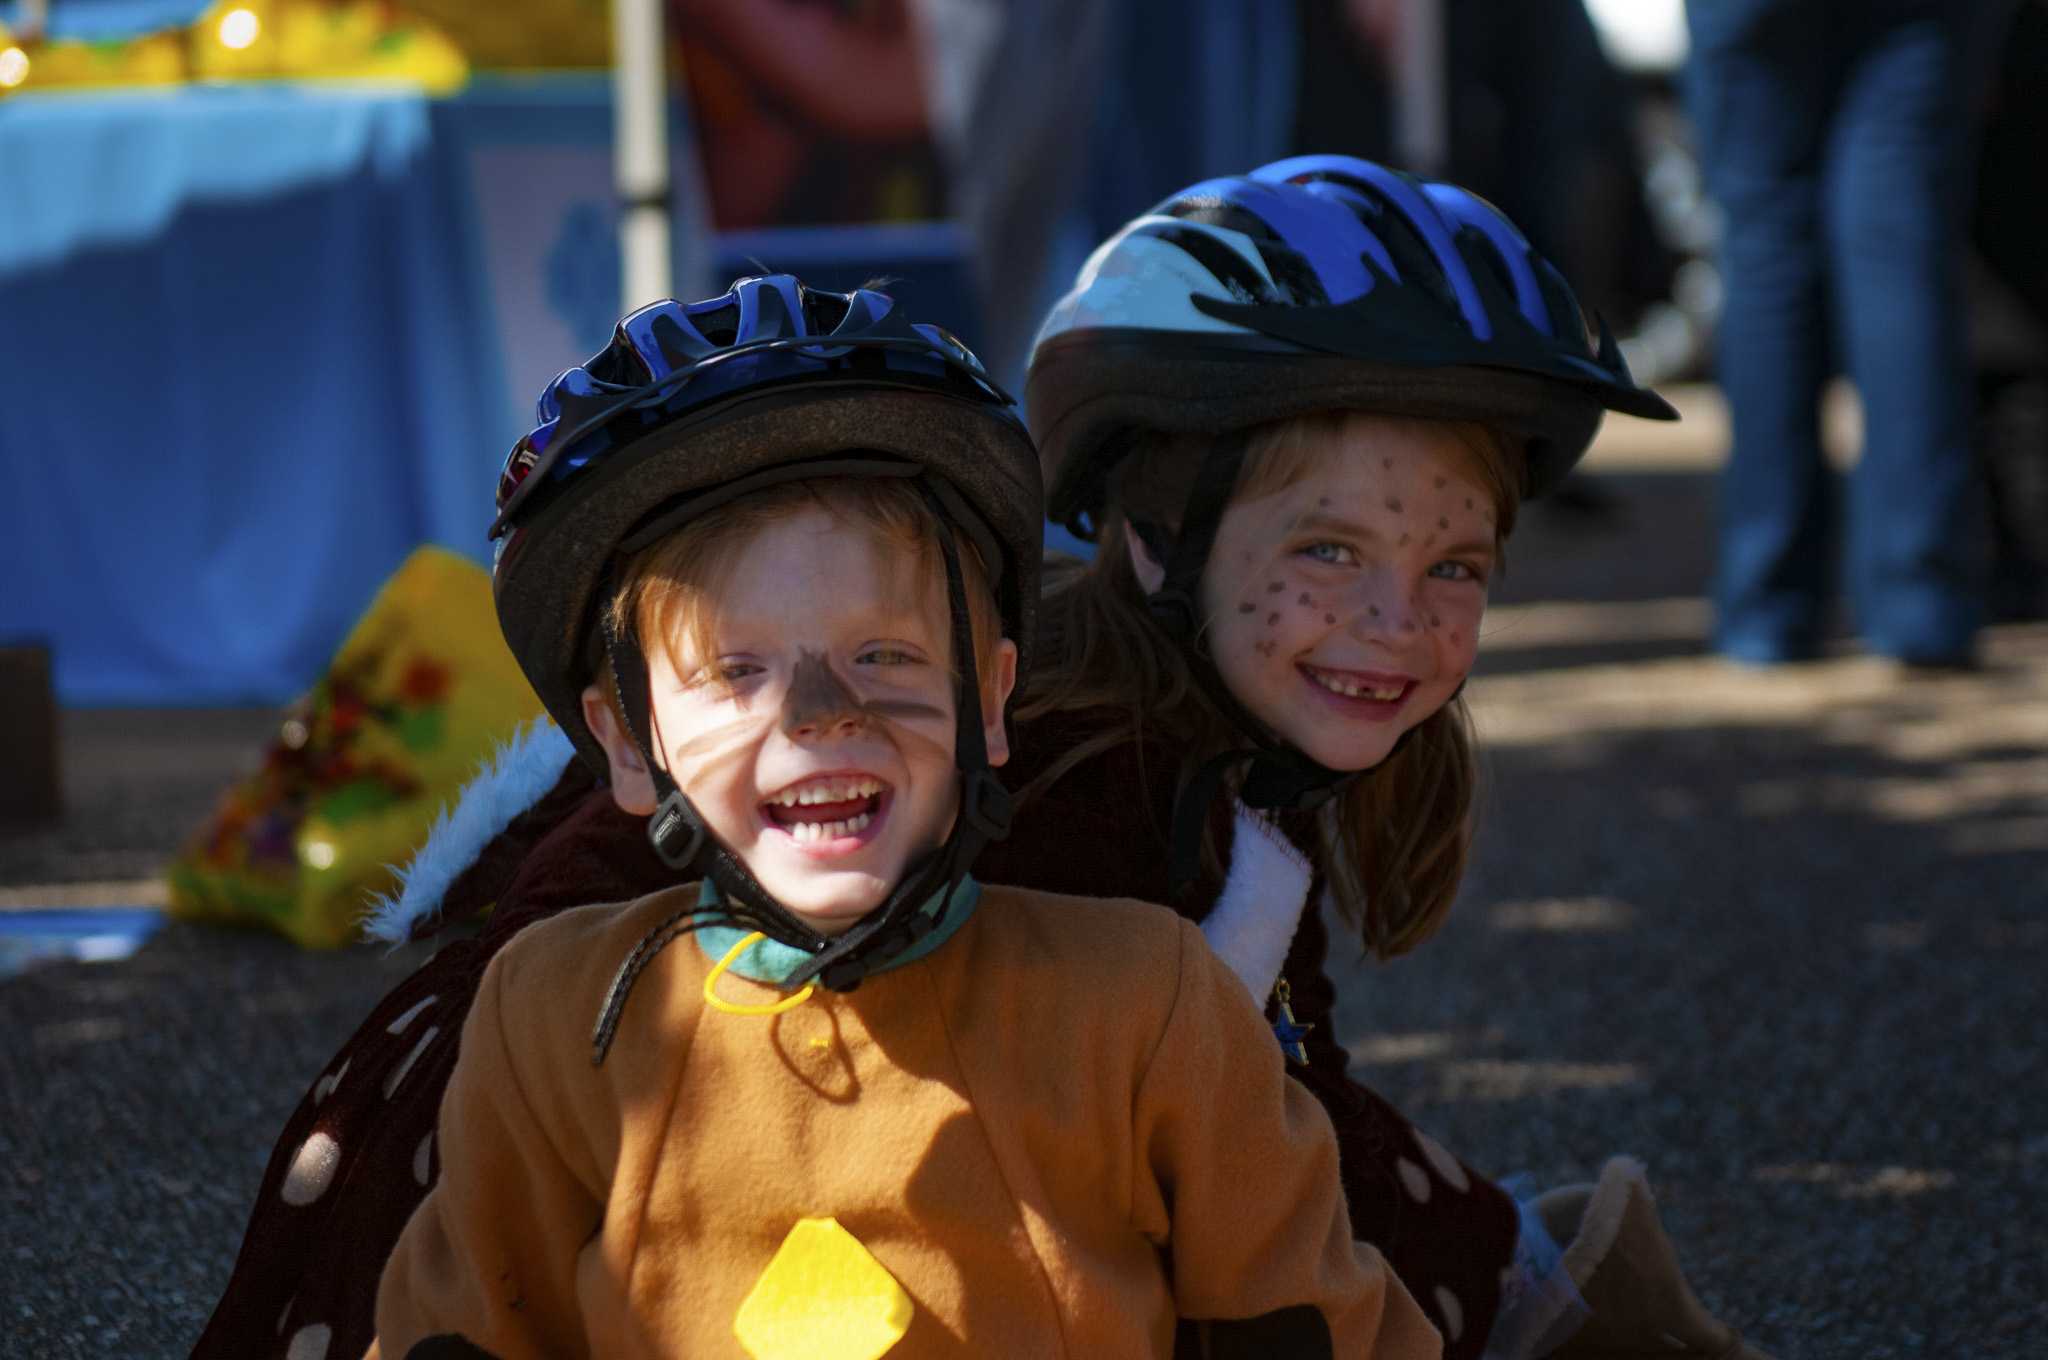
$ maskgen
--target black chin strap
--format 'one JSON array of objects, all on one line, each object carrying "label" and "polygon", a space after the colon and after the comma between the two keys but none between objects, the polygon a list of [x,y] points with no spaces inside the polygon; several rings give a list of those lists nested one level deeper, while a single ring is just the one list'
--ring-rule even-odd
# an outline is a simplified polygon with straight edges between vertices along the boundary
[{"label": "black chin strap", "polygon": [[1328,768],[1281,741],[1228,690],[1207,649],[1199,585],[1247,450],[1243,431],[1218,438],[1206,452],[1185,506],[1177,537],[1156,521],[1132,519],[1130,526],[1165,571],[1160,588],[1146,596],[1150,617],[1183,653],[1195,681],[1226,720],[1257,744],[1224,752],[1203,763],[1175,801],[1168,866],[1169,894],[1177,899],[1198,874],[1201,841],[1209,809],[1232,767],[1245,766],[1238,796],[1248,807],[1265,810],[1309,810],[1336,796],[1357,774]]},{"label": "black chin strap", "polygon": [[946,841],[912,866],[885,901],[836,938],[819,932],[774,897],[731,850],[718,840],[654,752],[647,662],[631,618],[618,625],[607,608],[601,617],[607,657],[630,733],[647,767],[659,801],[646,829],[656,855],[679,874],[697,873],[712,883],[722,899],[715,907],[694,906],[674,914],[646,935],[616,973],[593,1034],[593,1064],[602,1064],[632,986],[646,966],[674,939],[706,926],[724,924],[754,931],[813,956],[782,983],[792,992],[814,980],[832,991],[852,991],[865,977],[939,928],[984,845],[1008,836],[1013,814],[1011,794],[991,773],[982,725],[981,689],[956,538],[963,531],[975,537],[989,573],[1000,580],[1000,547],[949,485],[919,476],[914,483],[941,526],[940,544],[945,566],[952,652],[957,659],[955,764],[961,775],[959,811]]}]

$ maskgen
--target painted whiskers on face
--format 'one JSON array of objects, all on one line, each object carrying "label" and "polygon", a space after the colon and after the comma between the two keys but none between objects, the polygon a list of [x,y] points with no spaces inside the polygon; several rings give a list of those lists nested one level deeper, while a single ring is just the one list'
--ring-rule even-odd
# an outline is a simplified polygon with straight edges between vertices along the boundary
[{"label": "painted whiskers on face", "polygon": [[[802,647],[789,686],[784,694],[778,726],[785,737],[798,740],[839,729],[849,732],[889,723],[950,723],[950,709],[908,698],[862,698],[843,682],[823,653]],[[893,786],[876,775],[858,771],[807,776],[776,791],[761,802],[769,822],[787,832],[797,845],[814,847],[860,837],[885,811]]]},{"label": "painted whiskers on face", "polygon": [[873,543],[820,509],[772,522],[748,544],[745,562],[708,601],[715,627],[708,656],[650,655],[656,738],[677,783],[715,834],[776,898],[824,932],[840,931],[884,900],[911,865],[944,841],[957,805],[952,677],[945,663],[949,638],[943,595],[909,604],[887,558]]}]

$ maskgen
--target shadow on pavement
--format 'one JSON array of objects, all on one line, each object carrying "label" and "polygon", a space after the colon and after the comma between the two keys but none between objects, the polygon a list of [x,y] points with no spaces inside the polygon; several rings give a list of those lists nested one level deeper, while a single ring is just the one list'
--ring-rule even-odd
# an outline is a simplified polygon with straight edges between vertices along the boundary
[{"label": "shadow on pavement", "polygon": [[2048,1088],[2037,1079],[2048,1017],[2037,983],[2048,963],[2048,629],[2003,642],[1989,674],[1897,687],[1869,662],[1830,662],[1791,676],[1734,674],[1710,662],[1665,662],[1475,684],[1490,781],[1475,864],[1450,925],[1415,957],[1339,977],[1347,1032],[1368,1079],[1463,1157],[1497,1174],[1527,1172],[1537,1187],[1590,1178],[1610,1153],[1643,1156],[1694,1281],[1711,1304],[1776,1356],[2034,1355],[2048,1297],[2048,1260],[2037,1206],[2048,1201]]}]

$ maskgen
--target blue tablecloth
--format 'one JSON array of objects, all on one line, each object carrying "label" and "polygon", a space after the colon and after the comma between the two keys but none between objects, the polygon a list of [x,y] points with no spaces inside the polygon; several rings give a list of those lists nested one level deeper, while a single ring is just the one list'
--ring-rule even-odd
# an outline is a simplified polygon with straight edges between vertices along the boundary
[{"label": "blue tablecloth", "polygon": [[7,492],[0,514],[0,634],[52,639],[59,695],[66,703],[273,702],[306,686],[382,578],[421,540],[478,548],[479,493],[510,439],[506,397],[459,145],[438,126],[450,115],[433,101],[405,92],[254,86],[13,99],[0,105],[0,466]]},{"label": "blue tablecloth", "polygon": [[[436,542],[484,560],[494,474],[545,381],[602,347],[619,312],[608,80],[600,74],[480,81],[450,100],[394,89],[258,85],[20,97],[0,102],[0,476],[0,639],[43,638],[52,644],[59,698],[68,705],[280,703],[310,685],[384,577],[420,542]],[[679,232],[677,290],[716,286],[761,262],[839,288],[885,274],[920,315],[975,333],[960,233],[937,225],[762,233],[700,241]],[[686,148],[689,130],[678,107],[671,144]]]}]

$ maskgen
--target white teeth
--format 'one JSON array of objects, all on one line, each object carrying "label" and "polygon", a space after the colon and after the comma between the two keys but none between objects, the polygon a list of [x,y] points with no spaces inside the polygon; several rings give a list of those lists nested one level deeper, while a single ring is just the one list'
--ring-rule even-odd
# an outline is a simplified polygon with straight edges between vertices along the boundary
[{"label": "white teeth", "polygon": [[850,836],[864,830],[873,820],[872,815],[864,812],[852,818],[824,823],[796,822],[786,829],[797,843],[804,844]]},{"label": "white teeth", "polygon": [[1404,686],[1397,684],[1393,685],[1371,686],[1308,669],[1309,676],[1324,688],[1340,695],[1354,698],[1368,696],[1376,701],[1391,702],[1400,698]]},{"label": "white teeth", "polygon": [[884,787],[880,781],[867,777],[802,784],[785,789],[769,800],[773,804],[784,807],[849,801],[874,796]]}]

